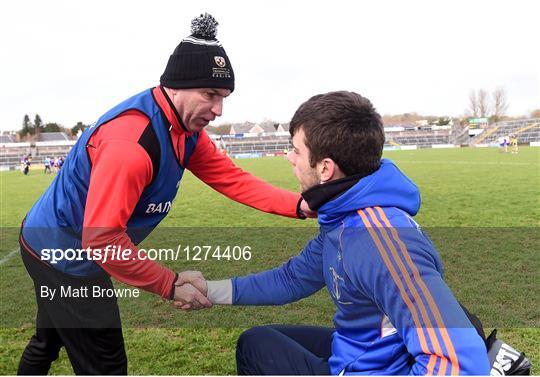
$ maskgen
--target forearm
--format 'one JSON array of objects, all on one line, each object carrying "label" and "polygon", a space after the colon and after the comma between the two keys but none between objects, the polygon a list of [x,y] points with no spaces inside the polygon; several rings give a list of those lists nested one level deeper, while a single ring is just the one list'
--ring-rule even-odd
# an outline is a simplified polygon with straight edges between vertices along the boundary
[{"label": "forearm", "polygon": [[229,176],[219,180],[213,180],[203,176],[197,176],[217,191],[235,201],[264,212],[293,218],[304,217],[299,214],[298,208],[301,198],[299,194],[275,187],[237,168],[239,171]]},{"label": "forearm", "polygon": [[319,281],[296,280],[282,268],[275,269],[261,272],[257,274],[253,274],[242,277],[237,277],[230,279],[215,281],[207,281],[208,287],[208,292],[207,296],[212,303],[224,305],[281,305],[299,300],[312,294],[319,290],[322,286]]},{"label": "forearm", "polygon": [[273,186],[237,167],[229,157],[225,156],[218,151],[206,133],[201,132],[194,152],[189,161],[187,168],[198,178],[217,191],[231,199],[264,212],[295,218],[304,216],[299,215],[298,208],[301,198],[299,194]]},{"label": "forearm", "polygon": [[231,279],[211,282],[208,285],[209,296],[214,303],[220,303],[238,305],[279,305],[293,302],[310,295],[322,288],[325,284],[322,269],[322,249],[321,234],[308,243],[299,255],[291,258],[284,264],[276,268],[241,277],[235,277]]},{"label": "forearm", "polygon": [[242,278],[238,282],[238,278],[216,281],[208,281],[208,290],[207,297],[213,304],[228,305],[280,305],[295,301],[302,297],[296,298],[285,290],[281,289],[278,285],[272,287],[264,284],[265,289],[260,289],[260,285],[249,278],[253,275]]},{"label": "forearm", "polygon": [[304,273],[300,271],[295,271],[292,266],[294,258],[287,263],[280,267],[255,274],[251,274],[243,277],[236,277],[232,279],[233,295],[233,305],[281,305],[297,301],[303,298],[307,297],[321,289],[324,285],[318,274],[311,272]]}]

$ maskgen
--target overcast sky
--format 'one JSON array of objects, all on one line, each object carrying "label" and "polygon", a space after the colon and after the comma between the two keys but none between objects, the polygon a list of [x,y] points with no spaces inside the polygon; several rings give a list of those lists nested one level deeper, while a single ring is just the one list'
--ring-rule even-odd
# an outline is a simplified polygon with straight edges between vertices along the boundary
[{"label": "overcast sky", "polygon": [[300,104],[314,94],[335,90],[354,90],[370,99],[381,114],[416,112],[427,115],[459,116],[465,112],[471,89],[504,87],[508,93],[510,115],[526,114],[540,106],[540,58],[538,16],[540,12],[540,2],[515,0],[425,1],[316,1],[312,0],[262,1],[168,1],[102,0],[84,1],[18,0],[0,2],[0,73],[1,91],[0,130],[19,129],[26,112],[33,119],[37,112],[45,122],[56,122],[70,128],[78,121],[91,123],[112,106],[126,98],[158,83],[169,56],[181,39],[190,34],[190,20],[202,12],[210,12],[219,21],[218,36],[232,62],[236,77],[236,91],[225,101],[224,114],[213,124],[270,119],[286,123]]}]

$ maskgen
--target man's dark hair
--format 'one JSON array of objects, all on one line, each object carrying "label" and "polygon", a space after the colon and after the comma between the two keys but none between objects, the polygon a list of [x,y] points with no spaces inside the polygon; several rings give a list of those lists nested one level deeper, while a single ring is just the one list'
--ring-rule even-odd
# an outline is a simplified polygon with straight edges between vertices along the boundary
[{"label": "man's dark hair", "polygon": [[292,138],[299,129],[304,130],[305,136],[304,142],[310,151],[310,164],[312,168],[324,158],[331,158],[346,176],[357,175],[367,176],[379,168],[385,139],[382,119],[369,100],[354,92],[338,91],[314,96],[300,106],[291,120],[289,130]]}]

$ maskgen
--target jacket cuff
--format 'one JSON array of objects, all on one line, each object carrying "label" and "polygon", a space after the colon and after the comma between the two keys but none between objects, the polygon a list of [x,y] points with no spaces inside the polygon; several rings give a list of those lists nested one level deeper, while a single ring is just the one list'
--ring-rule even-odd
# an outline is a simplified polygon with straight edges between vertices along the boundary
[{"label": "jacket cuff", "polygon": [[305,214],[303,212],[300,207],[303,199],[301,195],[297,203],[296,210],[297,217],[300,219],[305,219],[307,218]]},{"label": "jacket cuff", "polygon": [[227,305],[232,305],[232,295],[233,297],[232,280],[227,278],[226,280],[214,281],[207,281],[207,285],[208,289],[207,294],[208,299],[214,304]]},{"label": "jacket cuff", "polygon": [[175,279],[174,279],[172,284],[170,293],[169,294],[169,300],[173,300],[174,299],[175,287],[175,283],[177,282],[179,275],[177,271],[175,274]]}]

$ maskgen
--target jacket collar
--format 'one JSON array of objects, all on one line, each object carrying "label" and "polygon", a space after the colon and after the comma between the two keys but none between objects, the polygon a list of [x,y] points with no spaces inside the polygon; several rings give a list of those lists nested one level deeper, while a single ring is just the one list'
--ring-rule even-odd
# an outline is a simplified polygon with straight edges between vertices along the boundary
[{"label": "jacket collar", "polygon": [[301,194],[304,199],[312,210],[316,211],[327,202],[337,197],[355,185],[362,177],[361,175],[353,175],[317,185],[310,188]]},{"label": "jacket collar", "polygon": [[417,186],[388,159],[383,159],[378,170],[367,176],[360,179],[351,187],[325,203],[318,209],[318,221],[320,225],[334,225],[347,215],[360,209],[372,207],[394,207],[406,213],[411,217],[416,215],[420,207],[420,194]]}]

